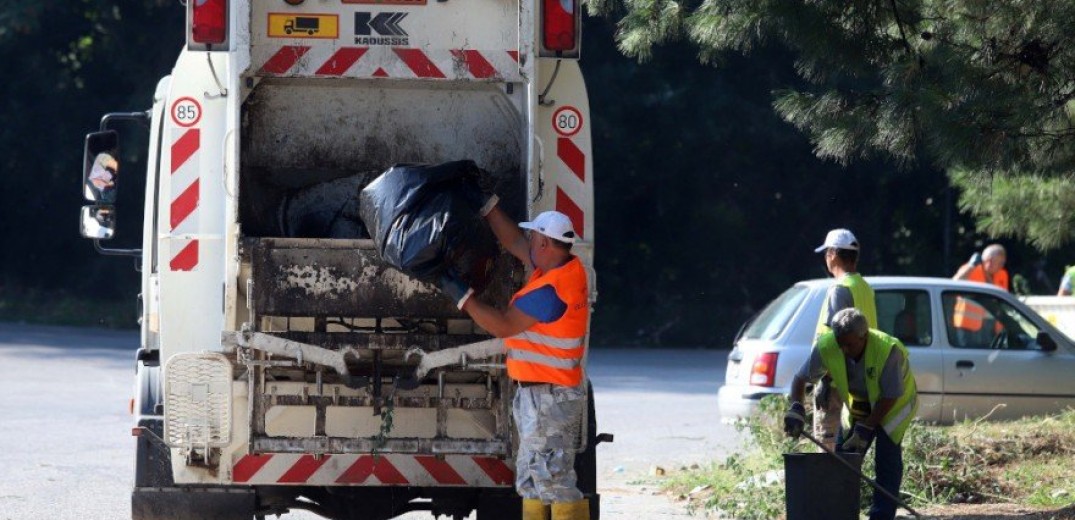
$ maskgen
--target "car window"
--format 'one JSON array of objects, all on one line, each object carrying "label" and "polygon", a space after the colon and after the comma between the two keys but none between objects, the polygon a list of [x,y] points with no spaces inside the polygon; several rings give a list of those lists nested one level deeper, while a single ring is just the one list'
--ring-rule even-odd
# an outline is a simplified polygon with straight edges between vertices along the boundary
[{"label": "car window", "polygon": [[980,293],[951,291],[944,293],[942,298],[949,341],[953,347],[962,348],[1005,350],[1041,350],[1035,339],[1040,330],[1028,317],[1012,305],[998,297]]},{"label": "car window", "polygon": [[908,347],[921,346],[928,346],[932,344],[931,306],[928,292],[921,290],[876,290],[875,295],[878,322],[878,326],[882,331],[895,337]]},{"label": "car window", "polygon": [[742,335],[746,339],[754,339],[771,340],[779,336],[790,321],[795,312],[803,302],[809,292],[809,288],[802,286],[793,286],[780,295],[762,310]]}]

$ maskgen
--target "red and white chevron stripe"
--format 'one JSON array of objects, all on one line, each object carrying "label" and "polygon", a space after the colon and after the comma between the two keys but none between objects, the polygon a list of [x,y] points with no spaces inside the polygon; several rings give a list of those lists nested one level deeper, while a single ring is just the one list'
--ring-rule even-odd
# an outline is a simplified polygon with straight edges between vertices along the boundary
[{"label": "red and white chevron stripe", "polygon": [[450,455],[439,458],[434,456],[389,454],[389,455],[328,454],[318,457],[308,454],[262,454],[240,456],[232,466],[232,481],[238,484],[349,486],[423,486],[511,487],[514,483],[514,472],[504,460],[483,456]]},{"label": "red and white chevron stripe", "polygon": [[585,228],[585,215],[583,209],[575,201],[577,197],[581,198],[586,182],[586,156],[570,137],[558,137],[557,142],[557,155],[563,166],[574,176],[568,175],[560,176],[562,181],[556,190],[556,210],[568,216],[580,238],[588,237],[588,232]]},{"label": "red and white chevron stripe", "polygon": [[[200,129],[196,128],[172,128],[171,133],[171,172],[170,179],[172,198],[169,210],[169,228],[172,235],[185,235],[198,233],[198,208],[200,201],[200,183],[198,163],[198,155],[201,145]],[[199,245],[197,239],[173,239],[169,266],[171,271],[192,271],[197,267],[199,260]]]},{"label": "red and white chevron stripe", "polygon": [[457,80],[516,81],[520,79],[518,52],[512,50],[490,51],[466,50],[435,50],[427,51],[415,48],[387,47],[342,47],[288,45],[275,49],[259,67],[259,75],[270,76],[377,78],[411,78]]}]

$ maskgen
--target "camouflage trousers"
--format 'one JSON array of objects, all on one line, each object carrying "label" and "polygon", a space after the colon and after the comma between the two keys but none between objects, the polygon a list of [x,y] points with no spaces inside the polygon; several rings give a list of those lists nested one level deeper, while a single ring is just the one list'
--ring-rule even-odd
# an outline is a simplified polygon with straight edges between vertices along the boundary
[{"label": "camouflage trousers", "polygon": [[519,437],[519,449],[516,455],[516,490],[523,498],[538,499],[547,504],[579,501],[584,497],[577,487],[577,478],[574,468],[575,453],[577,449],[579,428],[586,402],[585,384],[579,387],[566,387],[558,385],[543,384],[518,387],[513,403],[513,414]]},{"label": "camouflage trousers", "polygon": [[829,450],[835,450],[837,441],[841,428],[843,403],[836,389],[831,387],[831,383],[824,381],[820,381],[814,387],[814,400],[813,431],[816,438]]}]

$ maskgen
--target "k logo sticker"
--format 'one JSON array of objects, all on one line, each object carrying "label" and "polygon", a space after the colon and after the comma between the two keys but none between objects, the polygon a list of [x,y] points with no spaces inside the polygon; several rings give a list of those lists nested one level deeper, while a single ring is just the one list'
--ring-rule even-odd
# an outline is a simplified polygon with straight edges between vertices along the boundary
[{"label": "k logo sticker", "polygon": [[367,12],[357,12],[355,16],[356,35],[370,35],[374,32],[383,36],[407,36],[407,32],[398,25],[407,15],[407,13],[397,13],[387,12],[374,14]]},{"label": "k logo sticker", "polygon": [[361,45],[380,45],[405,46],[409,44],[408,33],[399,25],[409,13],[397,12],[383,12],[379,13],[363,12],[355,12],[355,43]]}]

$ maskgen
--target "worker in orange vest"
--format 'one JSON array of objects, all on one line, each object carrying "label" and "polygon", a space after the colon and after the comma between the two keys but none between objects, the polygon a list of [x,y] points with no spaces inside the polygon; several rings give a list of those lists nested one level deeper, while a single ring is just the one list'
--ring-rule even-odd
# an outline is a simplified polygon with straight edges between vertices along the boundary
[{"label": "worker in orange vest", "polygon": [[531,221],[516,225],[498,206],[495,194],[481,211],[503,247],[532,270],[529,280],[513,297],[506,309],[501,310],[473,298],[473,290],[451,275],[440,282],[441,289],[482,328],[505,341],[507,374],[519,385],[513,401],[513,415],[519,436],[519,449],[516,455],[516,489],[523,498],[523,520],[559,520],[589,520],[589,504],[577,487],[574,466],[575,449],[587,399],[588,384],[582,370],[589,320],[589,294],[586,267],[571,251],[577,235],[568,216],[556,211],[543,212]]},{"label": "worker in orange vest", "polygon": [[1010,290],[1008,273],[1005,269],[1006,257],[1006,252],[1003,246],[999,244],[991,244],[985,248],[981,254],[975,252],[967,263],[960,267],[952,279],[973,281],[995,285],[1006,291]]},{"label": "worker in orange vest", "polygon": [[[972,281],[994,285],[1008,291],[1009,287],[1009,276],[1004,267],[1006,262],[1006,250],[999,244],[991,244],[985,248],[981,254],[976,252],[967,263],[960,267],[952,279]],[[988,343],[994,335],[1003,332],[1003,325],[994,321],[991,334],[983,330],[983,325],[990,317],[988,311],[976,301],[960,296],[955,299],[952,317],[953,326],[962,331],[957,340],[963,344],[959,346],[971,346]]]}]

